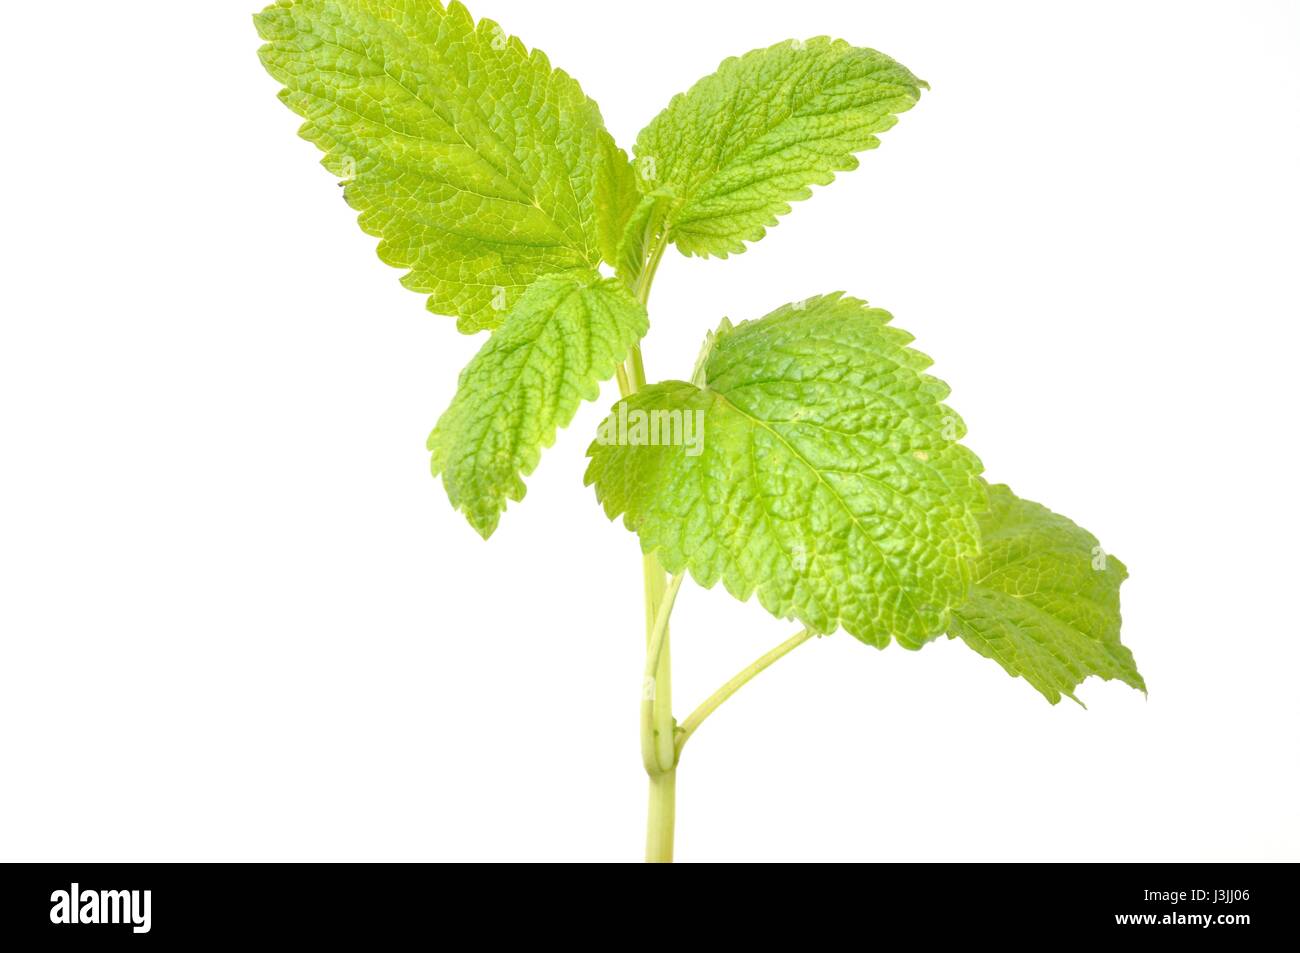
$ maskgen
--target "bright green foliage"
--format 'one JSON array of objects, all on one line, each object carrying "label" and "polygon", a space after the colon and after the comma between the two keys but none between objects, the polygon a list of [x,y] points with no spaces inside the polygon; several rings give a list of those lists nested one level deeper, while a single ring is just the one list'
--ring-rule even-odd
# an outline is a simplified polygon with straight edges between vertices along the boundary
[{"label": "bright green foliage", "polygon": [[665,219],[677,198],[671,187],[664,187],[652,190],[642,197],[627,221],[615,264],[620,276],[630,282],[639,276],[663,227]]},{"label": "bright green foliage", "polygon": [[[488,20],[475,21],[460,3],[435,0],[281,0],[255,16],[264,67],[284,86],[279,97],[306,120],[299,133],[319,147],[383,260],[406,271],[403,284],[429,296],[428,309],[457,316],[461,331],[496,330],[460,376],[458,391],[429,438],[433,474],[442,476],[450,501],[487,538],[510,500],[520,501],[542,451],[625,360],[632,390],[644,379],[636,345],[649,328],[644,304],[653,267],[670,240],[687,256],[741,253],[816,185],[827,185],[916,103],[925,84],[884,54],[824,37],[778,44],[731,59],[672,101],[637,137],[635,168],[606,132],[598,109],[573,79]],[[980,461],[959,444],[965,425],[943,403],[949,391],[886,313],[838,293],[784,306],[764,318],[711,332],[691,380],[645,385],[615,406],[591,448],[587,478],[611,519],[621,517],[663,568],[727,590],[822,634],[842,628],[868,644],[919,647],[943,631],[1024,678],[1055,705],[1091,674],[1146,690],[1129,651],[1120,642],[1119,588],[1127,570],[1074,523],[980,478]],[[615,267],[618,278],[601,277],[601,263]],[[663,575],[649,559],[647,580]]]},{"label": "bright green foliage", "polygon": [[979,653],[998,662],[1010,675],[1023,677],[1055,705],[1063,694],[1078,702],[1072,691],[1090,674],[1120,681],[1145,692],[1145,685],[1129,650],[1120,643],[1119,589],[1128,572],[1120,560],[1103,552],[1094,536],[1041,505],[1017,498],[1007,486],[990,487],[990,510],[981,516],[982,552],[975,562],[975,577],[967,603],[953,612],[949,637],[959,637]]},{"label": "bright green foliage", "polygon": [[880,53],[821,36],[807,41],[788,41],[724,61],[718,70],[678,96],[640,133],[634,151],[641,176],[656,185],[673,187],[681,201],[668,217],[669,235],[684,254],[723,256],[744,251],[746,242],[758,241],[790,208],[790,202],[809,198],[811,185],[829,185],[836,172],[857,168],[855,153],[878,146],[876,134],[890,128],[917,101],[924,84],[894,60]]},{"label": "bright green foliage", "polygon": [[[746,600],[755,590],[764,608],[828,634],[840,626],[864,641],[882,647],[893,637],[906,646],[916,648],[946,628],[950,609],[964,601],[978,535],[975,513],[985,504],[979,461],[956,442],[965,431],[960,419],[942,403],[948,386],[923,373],[930,359],[907,347],[911,336],[888,325],[891,316],[856,299],[834,294],[782,307],[763,319],[720,330],[693,383],[673,381],[650,386],[617,405],[591,449],[587,475],[611,519],[619,515],[670,573],[686,569],[706,588],[720,579],[735,597]],[[696,419],[702,421],[702,446],[638,446],[635,421],[648,419],[653,433],[673,417],[652,411],[676,413],[684,435]]]},{"label": "bright green foliage", "polygon": [[441,474],[450,500],[485,539],[494,531],[507,500],[521,501],[526,491],[521,477],[533,472],[543,448],[553,444],[557,428],[568,425],[581,402],[599,396],[599,382],[608,379],[649,327],[645,310],[620,283],[593,273],[546,276],[532,284],[460,376],[458,391],[428,440],[434,476]]},{"label": "bright green foliage", "polygon": [[344,194],[366,232],[380,238],[379,255],[386,263],[409,270],[402,282],[410,289],[427,294],[430,311],[455,315],[463,332],[496,327],[502,318],[501,301],[514,302],[529,283],[546,274],[594,269],[603,259],[613,264],[626,219],[638,198],[631,166],[605,130],[598,108],[572,78],[488,20],[475,23],[462,4],[418,0],[283,0],[254,17],[259,33],[268,42],[259,52],[266,69],[285,87],[280,98],[306,120],[299,133],[325,151],[324,166],[345,180]]}]

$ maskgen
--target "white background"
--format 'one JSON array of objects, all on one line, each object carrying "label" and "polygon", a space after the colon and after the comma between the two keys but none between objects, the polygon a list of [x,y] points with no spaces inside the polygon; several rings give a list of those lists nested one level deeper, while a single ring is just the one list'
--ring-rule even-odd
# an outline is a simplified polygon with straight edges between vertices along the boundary
[{"label": "white background", "polygon": [[[637,744],[643,641],[638,547],[582,487],[583,455],[603,408],[587,404],[485,545],[429,478],[424,440],[481,340],[462,337],[382,264],[257,60],[250,4],[19,5],[6,13],[0,455],[0,854],[7,859],[637,859],[642,848],[645,786]],[[687,375],[706,328],[839,288],[891,310],[948,383],[989,477],[1076,519],[1128,564],[1123,628],[1151,694],[1093,680],[1057,708],[958,642],[877,652],[842,634],[801,648],[730,701],[692,740],[679,771],[678,859],[1300,859],[1296,589],[1296,370],[1300,196],[1300,15],[1297,3],[920,3],[477,0],[474,13],[494,18],[579,78],[624,146],[669,99],[727,56],[792,36],[831,33],[894,55],[934,87],[854,172],[815,194],[746,254],[721,262],[669,256],[658,276],[645,355],[652,378]],[[733,672],[795,630],[756,606],[686,586],[673,622],[679,717]]]}]

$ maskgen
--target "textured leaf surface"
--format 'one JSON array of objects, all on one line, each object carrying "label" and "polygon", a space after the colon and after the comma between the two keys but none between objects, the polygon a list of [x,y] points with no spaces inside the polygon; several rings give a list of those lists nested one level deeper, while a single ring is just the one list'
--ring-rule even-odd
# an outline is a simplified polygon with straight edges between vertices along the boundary
[{"label": "textured leaf surface", "polygon": [[450,499],[484,538],[492,533],[508,500],[520,501],[526,492],[522,477],[534,471],[542,449],[553,444],[557,428],[568,425],[582,400],[594,400],[599,394],[599,382],[608,379],[649,325],[644,307],[617,281],[593,273],[546,276],[530,286],[505,320],[461,374],[457,393],[429,438],[434,476],[441,474]]},{"label": "textured leaf surface", "polygon": [[[975,513],[984,505],[979,460],[955,442],[965,433],[960,420],[943,403],[947,385],[923,373],[930,359],[906,346],[912,337],[888,325],[891,316],[858,300],[834,294],[781,308],[761,320],[721,328],[693,383],[671,381],[647,387],[616,405],[591,449],[587,477],[611,519],[619,516],[671,573],[686,569],[706,588],[719,580],[740,600],[756,592],[764,608],[828,634],[841,626],[856,637],[883,648],[892,636],[907,647],[918,647],[946,627],[950,608],[963,602],[978,538]],[[703,439],[696,456],[689,446],[633,445],[636,411],[701,412]]]},{"label": "textured leaf surface", "polygon": [[1063,694],[1077,701],[1073,690],[1089,675],[1118,680],[1145,692],[1145,686],[1129,650],[1120,643],[1120,586],[1128,573],[1122,562],[1101,550],[1096,538],[1067,519],[1038,504],[1017,498],[1007,486],[990,487],[990,508],[980,519],[983,543],[968,601],[953,613],[949,637],[959,637],[979,653],[998,662],[1010,675],[1023,677],[1055,705]]},{"label": "textured leaf surface", "polygon": [[638,199],[630,163],[605,130],[599,111],[574,80],[487,19],[475,23],[462,4],[418,0],[283,0],[254,17],[259,33],[268,42],[259,52],[266,69],[284,86],[280,99],[306,120],[299,133],[325,151],[324,166],[346,181],[344,194],[366,232],[380,238],[379,253],[384,262],[409,271],[402,280],[407,287],[429,295],[429,310],[457,316],[464,332],[496,327],[503,316],[500,301],[513,302],[528,284],[544,274],[595,267],[603,258],[613,263],[626,219]]},{"label": "textured leaf surface", "polygon": [[877,134],[893,126],[898,114],[914,106],[924,84],[894,60],[874,50],[854,47],[842,41],[821,37],[805,41],[788,41],[724,61],[719,69],[673,100],[640,134],[634,149],[642,176],[673,188],[682,200],[669,218],[670,236],[684,254],[724,256],[745,251],[745,243],[759,240],[793,202],[811,196],[810,186],[830,184],[836,172],[857,168],[855,153],[878,146]]}]

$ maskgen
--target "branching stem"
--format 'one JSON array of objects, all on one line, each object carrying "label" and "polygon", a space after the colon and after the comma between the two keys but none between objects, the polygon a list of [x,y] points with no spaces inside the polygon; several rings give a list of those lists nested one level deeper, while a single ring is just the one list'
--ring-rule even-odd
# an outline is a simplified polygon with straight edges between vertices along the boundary
[{"label": "branching stem", "polygon": [[[667,653],[668,621],[678,591],[685,576],[680,573],[672,578],[659,600],[648,637],[642,700],[642,756],[647,772],[651,777],[672,771],[676,762],[675,727],[671,714],[670,667]],[[656,561],[654,570],[662,576]]]},{"label": "branching stem", "polygon": [[806,628],[756,660],[727,682],[696,708],[676,730],[675,751],[678,757],[687,740],[707,717],[749,681],[779,659],[814,637],[815,633]]},{"label": "branching stem", "polygon": [[[685,573],[678,573],[670,581],[653,553],[643,556],[647,651],[641,708],[641,753],[649,779],[649,800],[646,841],[647,862],[671,862],[673,858],[676,764],[685,742],[704,719],[754,676],[814,635],[806,629],[756,661],[708,698],[679,729],[672,714],[669,618]],[[640,273],[629,279],[630,288],[641,305],[648,303],[651,287],[670,237],[663,232],[652,243]],[[621,396],[629,397],[647,384],[640,345],[634,345],[626,361],[618,369],[617,378]]]}]

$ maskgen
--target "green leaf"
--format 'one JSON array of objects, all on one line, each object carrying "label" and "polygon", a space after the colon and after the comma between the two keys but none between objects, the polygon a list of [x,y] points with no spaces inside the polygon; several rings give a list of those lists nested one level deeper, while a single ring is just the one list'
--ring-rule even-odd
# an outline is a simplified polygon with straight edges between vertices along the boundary
[{"label": "green leaf", "polygon": [[718,70],[678,96],[640,133],[634,151],[642,178],[675,189],[681,202],[669,217],[670,236],[684,255],[725,256],[745,251],[745,243],[759,240],[790,208],[790,202],[809,198],[811,185],[828,185],[836,172],[857,168],[855,153],[878,146],[877,133],[888,129],[918,100],[923,83],[897,62],[875,50],[853,47],[843,41],[820,37],[805,41],[788,41],[724,61]]},{"label": "green leaf", "polygon": [[435,0],[282,0],[254,17],[259,34],[269,42],[258,51],[265,67],[284,87],[279,98],[306,120],[299,133],[325,151],[324,166],[345,180],[344,195],[366,233],[380,238],[379,255],[386,263],[408,270],[402,284],[428,296],[429,310],[458,316],[462,332],[496,327],[502,319],[501,299],[515,300],[527,285],[545,274],[595,268],[603,258],[613,264],[626,219],[639,198],[631,165],[606,131],[597,106],[583,94],[577,82],[489,20],[475,21],[459,2],[444,7]]},{"label": "green leaf", "polygon": [[856,299],[834,294],[782,307],[761,320],[720,328],[692,383],[669,381],[645,388],[616,405],[588,451],[591,461],[586,476],[611,519],[623,514],[625,524],[671,573],[686,569],[705,588],[719,580],[742,601],[755,592],[766,610],[828,634],[840,626],[865,642],[883,647],[892,636],[905,646],[918,647],[947,627],[950,608],[963,603],[978,539],[976,512],[985,504],[980,462],[956,442],[965,431],[960,419],[943,404],[948,386],[923,373],[930,359],[907,347],[911,335],[889,326],[890,315]]},{"label": "green leaf", "polygon": [[975,579],[967,602],[953,612],[949,636],[959,637],[980,654],[996,661],[1012,676],[1021,676],[1055,705],[1063,694],[1078,702],[1073,690],[1090,674],[1121,681],[1145,693],[1145,685],[1129,650],[1121,644],[1119,589],[1128,572],[1121,561],[1103,551],[1095,537],[1067,519],[1038,504],[1017,498],[1007,486],[990,487],[990,510],[981,517],[982,551],[975,561]]},{"label": "green leaf", "polygon": [[547,276],[532,284],[460,376],[458,391],[428,440],[434,476],[442,475],[450,501],[485,539],[493,533],[507,500],[520,501],[526,492],[522,477],[534,471],[542,449],[553,444],[557,428],[569,424],[581,402],[599,397],[598,383],[608,379],[649,326],[645,308],[617,281],[593,273]]}]

